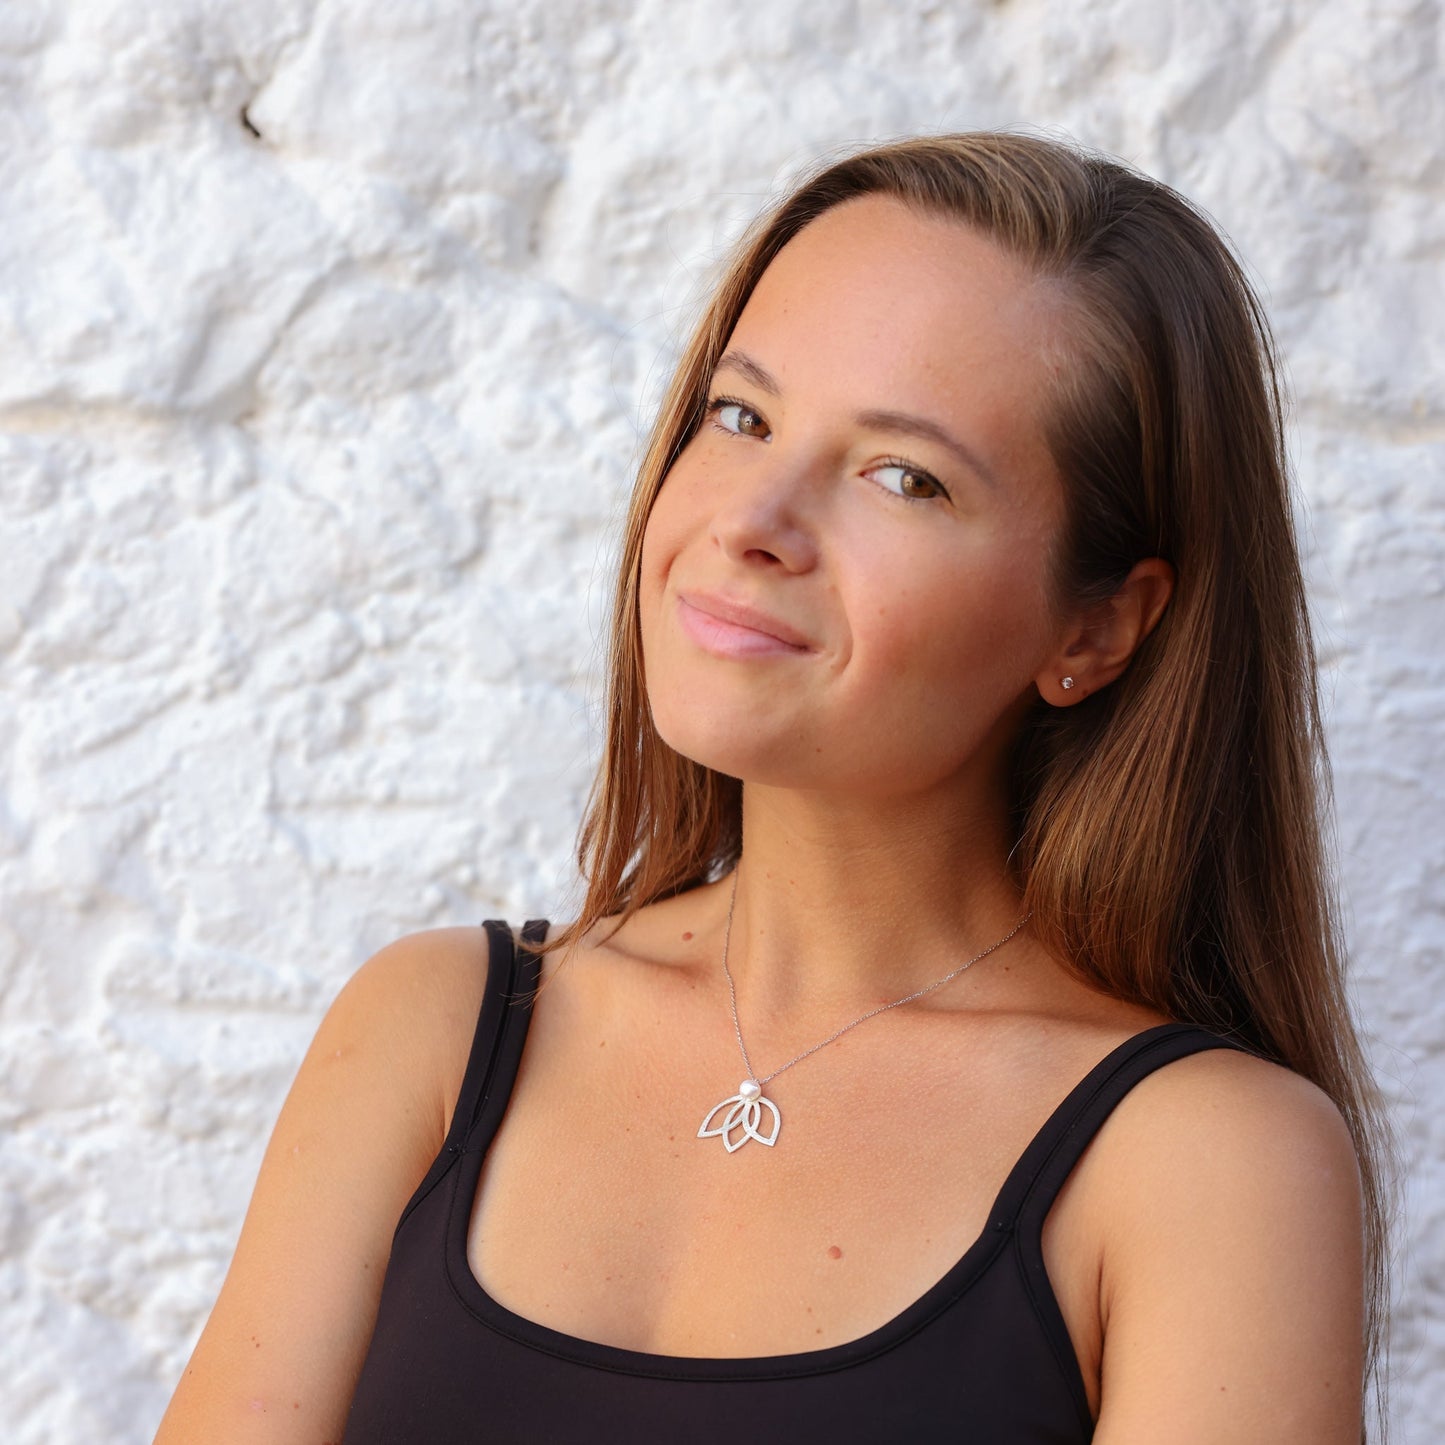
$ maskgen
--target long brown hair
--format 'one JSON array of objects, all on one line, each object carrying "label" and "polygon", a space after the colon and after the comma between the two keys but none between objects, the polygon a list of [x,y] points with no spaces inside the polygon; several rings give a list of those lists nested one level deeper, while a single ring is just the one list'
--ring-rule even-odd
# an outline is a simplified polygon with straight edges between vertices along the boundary
[{"label": "long brown hair", "polygon": [[1360,1157],[1367,1225],[1367,1374],[1377,1382],[1384,1304],[1388,1131],[1348,1006],[1325,836],[1329,794],[1314,658],[1287,478],[1280,385],[1267,320],[1240,266],[1212,225],[1175,191],[1110,159],[1035,137],[985,133],[913,139],[864,151],[820,169],[761,219],[737,249],[683,353],[651,433],[629,508],[612,620],[606,747],[578,844],[587,891],[579,917],[551,945],[564,948],[597,923],[721,875],[741,850],[741,785],[672,751],[653,729],[644,684],[636,589],[644,528],[669,466],[701,422],[712,372],[757,281],[778,251],[816,216],[852,198],[880,193],[966,224],[1057,283],[1071,316],[1072,359],[1049,409],[1048,440],[1066,492],[1066,518],[1055,562],[1058,597],[1077,603],[1110,596],[1139,559],[1160,556],[1178,577],[1170,605],[1119,681],[1067,710],[1038,704],[1025,723],[1013,758],[1014,862],[1038,936],[1083,977],[1112,995],[1233,1037],[1318,1084],[1344,1114]]}]

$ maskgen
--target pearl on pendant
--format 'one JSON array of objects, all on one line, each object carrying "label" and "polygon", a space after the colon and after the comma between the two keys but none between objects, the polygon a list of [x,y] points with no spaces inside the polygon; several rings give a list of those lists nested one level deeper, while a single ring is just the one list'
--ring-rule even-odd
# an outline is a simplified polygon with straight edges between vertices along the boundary
[{"label": "pearl on pendant", "polygon": [[757,1099],[762,1094],[762,1087],[756,1080],[749,1078],[740,1084],[738,1092],[740,1097],[745,1100],[750,1101]]}]

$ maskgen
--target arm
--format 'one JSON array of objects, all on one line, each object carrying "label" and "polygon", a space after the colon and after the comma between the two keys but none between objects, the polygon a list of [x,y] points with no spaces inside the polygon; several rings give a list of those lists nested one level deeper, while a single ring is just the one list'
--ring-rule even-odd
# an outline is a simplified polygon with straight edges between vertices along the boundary
[{"label": "arm", "polygon": [[443,1143],[448,1114],[463,1071],[484,983],[486,944],[479,929],[452,929],[411,935],[378,952],[348,983],[325,1016],[285,1102],[266,1152],[236,1251],[222,1290],[160,1427],[155,1444],[338,1441],[373,1326],[392,1235],[402,1209]]},{"label": "arm", "polygon": [[1340,1115],[1321,1090],[1280,1068],[1240,1054],[1205,1054],[1160,1071],[1124,1103],[1111,1152],[1129,1227],[1107,1229],[1100,1301],[1104,1324],[1101,1402],[1095,1445],[1355,1445],[1362,1436],[1363,1228],[1359,1180],[1352,1142]]}]

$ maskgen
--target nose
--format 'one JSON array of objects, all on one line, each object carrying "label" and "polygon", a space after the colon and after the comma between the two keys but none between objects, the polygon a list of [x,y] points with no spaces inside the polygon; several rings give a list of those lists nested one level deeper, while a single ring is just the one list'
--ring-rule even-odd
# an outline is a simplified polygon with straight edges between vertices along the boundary
[{"label": "nose", "polygon": [[811,515],[806,478],[796,466],[789,467],[783,457],[751,469],[747,477],[734,475],[723,487],[708,530],[714,542],[729,560],[743,566],[777,566],[791,573],[807,572],[817,563],[818,551],[815,518]]}]

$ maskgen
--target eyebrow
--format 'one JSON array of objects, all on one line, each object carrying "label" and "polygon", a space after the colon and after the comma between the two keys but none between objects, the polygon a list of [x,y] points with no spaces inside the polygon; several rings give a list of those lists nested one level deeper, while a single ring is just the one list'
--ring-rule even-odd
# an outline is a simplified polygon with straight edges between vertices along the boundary
[{"label": "eyebrow", "polygon": [[721,356],[714,369],[720,370],[726,367],[736,370],[770,396],[777,397],[780,393],[779,385],[770,373],[763,366],[741,351],[729,349]]},{"label": "eyebrow", "polygon": [[[887,409],[870,409],[855,414],[854,421],[869,430],[886,431],[910,436],[941,445],[990,486],[998,486],[998,476],[975,451],[934,421],[914,414]],[[739,373],[770,397],[779,398],[782,389],[770,372],[752,357],[735,349],[728,349],[717,363],[714,371],[729,368]]]}]

